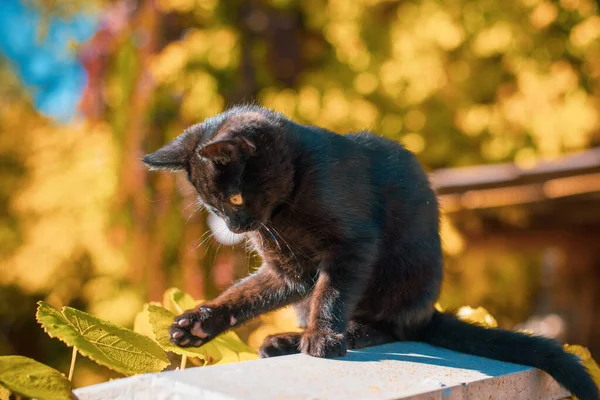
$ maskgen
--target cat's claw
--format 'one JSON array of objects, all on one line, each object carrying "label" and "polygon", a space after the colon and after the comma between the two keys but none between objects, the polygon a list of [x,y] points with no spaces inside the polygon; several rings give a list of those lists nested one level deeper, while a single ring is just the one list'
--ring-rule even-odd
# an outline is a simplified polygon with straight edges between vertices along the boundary
[{"label": "cat's claw", "polygon": [[229,327],[231,317],[218,309],[202,305],[195,309],[187,311],[176,318],[169,331],[169,336],[171,343],[183,347],[197,347],[207,342]]},{"label": "cat's claw", "polygon": [[182,338],[184,335],[185,334],[181,331],[175,331],[174,333],[173,331],[172,338],[176,340]]},{"label": "cat's claw", "polygon": [[188,319],[182,319],[177,322],[177,323],[180,327],[184,327],[184,328],[190,325],[191,321]]}]

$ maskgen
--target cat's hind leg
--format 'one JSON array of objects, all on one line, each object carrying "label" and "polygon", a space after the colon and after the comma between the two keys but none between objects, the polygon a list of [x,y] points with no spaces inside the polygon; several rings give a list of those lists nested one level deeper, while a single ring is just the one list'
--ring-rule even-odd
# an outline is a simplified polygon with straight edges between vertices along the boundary
[{"label": "cat's hind leg", "polygon": [[397,340],[393,333],[393,325],[389,323],[385,322],[370,321],[354,319],[350,321],[347,334],[348,348],[351,349],[358,349],[393,342]]},{"label": "cat's hind leg", "polygon": [[294,354],[296,354],[300,352],[299,348],[302,332],[291,332],[289,333],[281,333],[267,336],[258,351],[260,358],[266,358]]}]

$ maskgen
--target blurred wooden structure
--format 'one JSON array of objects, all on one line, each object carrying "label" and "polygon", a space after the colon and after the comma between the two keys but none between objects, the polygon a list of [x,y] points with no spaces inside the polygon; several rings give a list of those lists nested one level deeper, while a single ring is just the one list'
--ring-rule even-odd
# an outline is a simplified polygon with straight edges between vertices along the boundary
[{"label": "blurred wooden structure", "polygon": [[430,177],[439,195],[441,207],[464,237],[469,247],[510,249],[542,252],[543,268],[541,301],[535,311],[540,314],[555,313],[564,319],[567,329],[564,339],[568,342],[586,345],[597,358],[600,354],[600,147],[571,155],[552,161],[539,163],[529,168],[522,168],[514,164],[504,164],[437,170]]}]

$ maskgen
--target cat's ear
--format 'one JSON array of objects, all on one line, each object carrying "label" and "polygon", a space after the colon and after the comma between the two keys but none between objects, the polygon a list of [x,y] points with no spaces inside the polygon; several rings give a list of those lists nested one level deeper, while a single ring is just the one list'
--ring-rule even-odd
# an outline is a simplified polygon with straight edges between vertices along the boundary
[{"label": "cat's ear", "polygon": [[246,152],[251,155],[255,154],[257,149],[256,146],[252,140],[247,137],[243,135],[239,136],[239,138],[243,141],[242,145]]},{"label": "cat's ear", "polygon": [[173,171],[180,171],[185,169],[189,152],[185,145],[184,141],[180,136],[153,153],[147,155],[141,160],[152,169],[163,169]]},{"label": "cat's ear", "polygon": [[225,139],[209,143],[198,150],[198,153],[200,157],[210,160],[216,163],[225,165],[229,163],[234,159],[238,157],[241,153],[245,153],[251,155],[256,152],[256,146],[251,140],[243,136],[239,136],[233,139]]},{"label": "cat's ear", "polygon": [[237,148],[238,142],[232,139],[228,139],[226,140],[220,140],[209,143],[198,150],[198,155],[202,158],[207,159],[213,162],[224,165],[227,164],[236,157],[237,152]]}]

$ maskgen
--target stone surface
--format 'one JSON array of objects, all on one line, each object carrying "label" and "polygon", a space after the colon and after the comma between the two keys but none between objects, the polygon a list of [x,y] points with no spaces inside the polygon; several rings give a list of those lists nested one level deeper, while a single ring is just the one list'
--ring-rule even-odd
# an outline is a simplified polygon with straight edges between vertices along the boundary
[{"label": "stone surface", "polygon": [[233,400],[248,399],[255,400],[328,399],[512,399],[563,399],[569,394],[546,374],[533,368],[476,357],[434,347],[421,343],[403,342],[384,345],[350,352],[346,357],[337,359],[318,359],[303,355],[297,355],[224,365],[165,372],[132,377],[83,388],[74,391],[80,400],[118,399],[182,399]]}]

